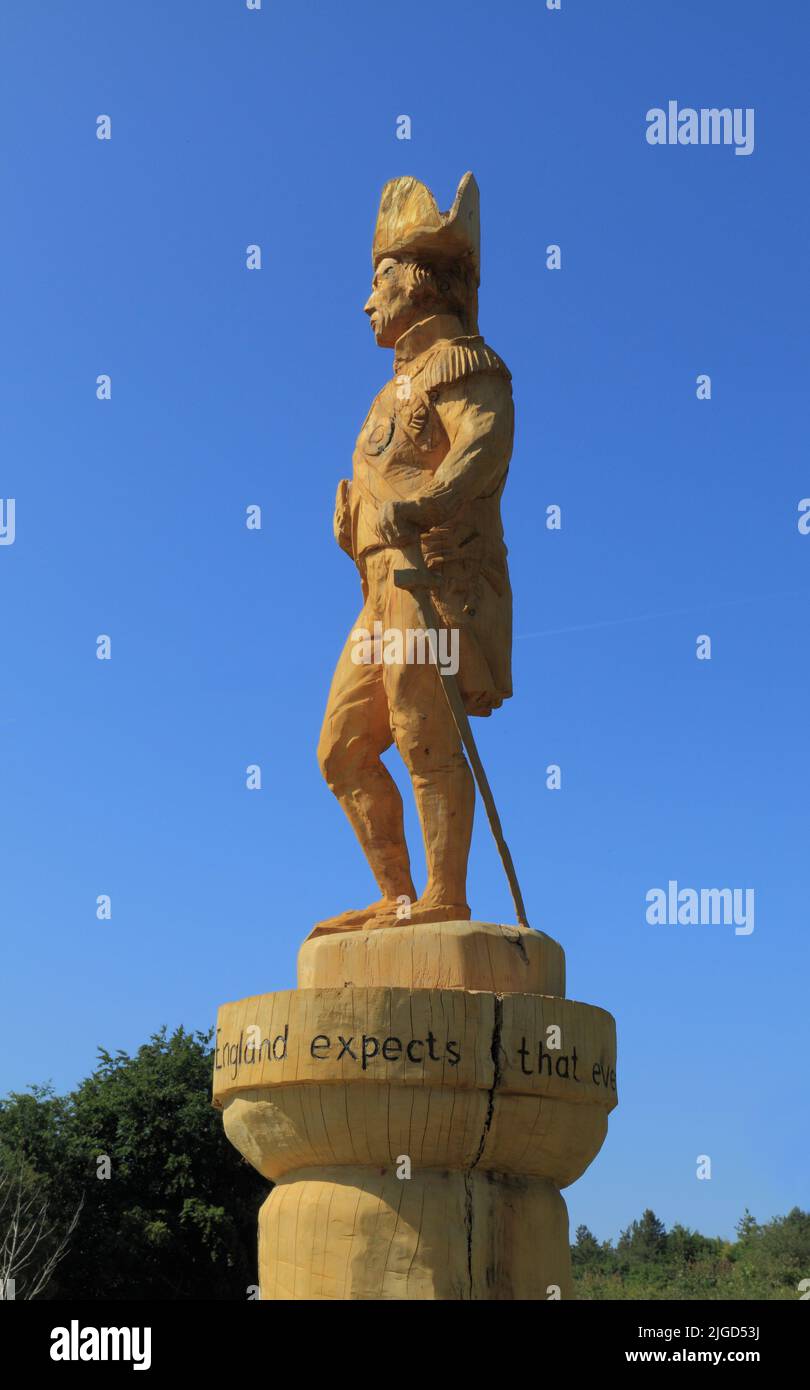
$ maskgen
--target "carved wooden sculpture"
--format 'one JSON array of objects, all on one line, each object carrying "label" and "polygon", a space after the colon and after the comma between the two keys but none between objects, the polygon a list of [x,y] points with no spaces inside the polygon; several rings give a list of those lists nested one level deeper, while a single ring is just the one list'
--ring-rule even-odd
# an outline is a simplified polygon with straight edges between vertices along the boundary
[{"label": "carved wooden sculpture", "polygon": [[[408,899],[412,923],[469,918],[466,879],[475,790],[452,709],[442,695],[435,665],[413,661],[358,664],[356,630],[426,631],[424,608],[417,591],[397,585],[396,575],[427,568],[440,625],[458,634],[458,691],[467,714],[488,715],[511,694],[511,594],[499,507],[513,443],[514,418],[509,370],[478,334],[479,220],[478,189],[472,174],[466,174],[449,214],[441,215],[430,192],[414,178],[394,179],[383,191],[373,244],[374,286],[365,307],[379,347],[394,349],[394,375],[374,399],[355,446],[352,479],[339,484],[335,517],[335,537],[357,564],[365,603],[342,652],[330,691],[319,747],[321,769],[352,824],[381,891],[379,902],[319,924],[315,933],[397,923],[402,899]],[[418,899],[412,880],[400,795],[380,756],[394,742],[411,775],[426,849],[428,880]]]},{"label": "carved wooden sculpture", "polygon": [[[477,185],[467,173],[449,213],[441,214],[429,190],[413,178],[395,179],[384,188],[373,244],[374,280],[366,308],[378,345],[394,350],[394,375],[373,402],[355,447],[352,478],[338,485],[334,535],[358,566],[364,603],[335,670],[319,745],[321,768],[356,832],[381,891],[380,901],[317,924],[299,952],[298,989],[223,1005],[218,1021],[214,1092],[231,1141],[275,1186],[260,1215],[260,1278],[262,1298],[544,1299],[571,1296],[567,1212],[559,1190],[581,1174],[601,1147],[616,1097],[615,1024],[605,1011],[565,999],[564,952],[550,937],[528,929],[517,880],[467,717],[488,715],[511,695],[511,594],[499,507],[512,450],[513,410],[509,371],[478,334],[479,230]],[[519,920],[514,928],[472,921],[465,886],[476,789],[466,750],[504,861]],[[428,884],[417,897],[404,836],[401,798],[380,757],[394,742],[410,773],[425,843]]]}]

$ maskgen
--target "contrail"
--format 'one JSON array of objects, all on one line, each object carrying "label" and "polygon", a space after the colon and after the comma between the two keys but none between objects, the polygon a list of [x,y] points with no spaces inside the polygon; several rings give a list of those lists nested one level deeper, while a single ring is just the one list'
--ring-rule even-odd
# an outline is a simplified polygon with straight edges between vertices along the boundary
[{"label": "contrail", "polygon": [[650,614],[632,616],[545,630],[538,632],[515,634],[514,640],[531,639],[651,621],[678,616],[686,616],[720,607],[735,606],[749,603],[764,602],[788,598],[810,598],[810,595],[796,591],[790,591],[777,594],[765,595],[717,601],[706,605],[702,609],[686,608]]}]

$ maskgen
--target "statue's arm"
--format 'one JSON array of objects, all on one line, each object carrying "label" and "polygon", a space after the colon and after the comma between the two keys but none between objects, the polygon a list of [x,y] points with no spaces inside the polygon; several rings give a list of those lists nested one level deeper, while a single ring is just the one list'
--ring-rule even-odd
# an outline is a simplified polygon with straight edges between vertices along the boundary
[{"label": "statue's arm", "polygon": [[385,505],[380,517],[380,527],[391,544],[402,537],[408,526],[423,530],[445,524],[469,502],[495,491],[506,472],[513,449],[514,411],[510,384],[507,376],[494,373],[480,373],[441,389],[435,405],[450,442],[449,451],[429,483],[417,498]]},{"label": "statue's arm", "polygon": [[333,521],[333,532],[338,545],[353,559],[351,516],[351,481],[342,478],[338,484]]},{"label": "statue's arm", "polygon": [[444,524],[468,502],[492,492],[498,485],[506,472],[511,456],[514,426],[514,412],[510,384],[504,376],[480,373],[442,392],[435,406],[450,441],[450,449],[427,487],[416,501],[415,521],[420,529]]}]

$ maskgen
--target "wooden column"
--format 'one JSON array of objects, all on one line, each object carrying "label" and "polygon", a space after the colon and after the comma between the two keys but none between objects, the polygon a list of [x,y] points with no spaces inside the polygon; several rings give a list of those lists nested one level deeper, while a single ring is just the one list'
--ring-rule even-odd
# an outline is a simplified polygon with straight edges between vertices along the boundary
[{"label": "wooden column", "polygon": [[258,1230],[262,1299],[544,1299],[571,1296],[567,1210],[559,1191],[583,1173],[605,1140],[608,1112],[617,1104],[615,1024],[605,1010],[564,999],[564,955],[559,945],[540,932],[467,921],[321,936],[305,943],[299,954],[299,989],[252,997],[220,1007],[213,1091],[231,1141],[275,1185],[261,1211]]}]

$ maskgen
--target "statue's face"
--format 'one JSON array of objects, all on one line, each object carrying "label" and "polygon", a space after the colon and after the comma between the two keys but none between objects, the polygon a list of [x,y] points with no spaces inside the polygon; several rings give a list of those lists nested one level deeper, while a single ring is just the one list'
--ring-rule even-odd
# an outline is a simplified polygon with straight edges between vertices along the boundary
[{"label": "statue's face", "polygon": [[364,307],[364,312],[368,314],[377,344],[382,347],[393,348],[399,337],[423,316],[424,311],[416,308],[409,294],[409,278],[406,264],[391,257],[386,257],[378,264],[373,278],[371,294]]}]

